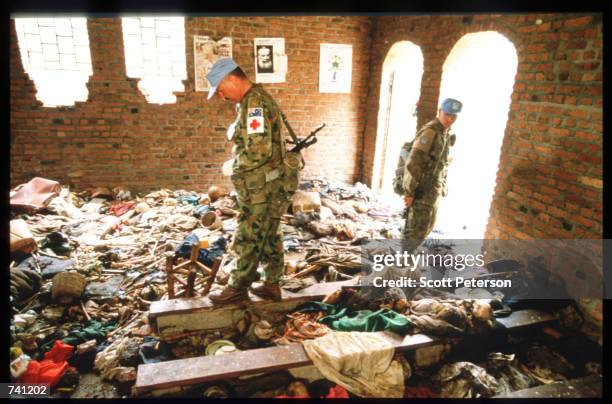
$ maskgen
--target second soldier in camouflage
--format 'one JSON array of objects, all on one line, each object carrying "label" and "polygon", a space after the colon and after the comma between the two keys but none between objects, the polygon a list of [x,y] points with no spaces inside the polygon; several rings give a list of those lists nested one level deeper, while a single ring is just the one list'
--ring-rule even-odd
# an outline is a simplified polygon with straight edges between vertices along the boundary
[{"label": "second soldier in camouflage", "polygon": [[405,214],[405,224],[402,234],[405,250],[412,252],[421,244],[432,230],[435,223],[439,197],[446,195],[447,179],[447,169],[449,162],[449,150],[454,142],[454,135],[450,135],[449,131],[462,107],[461,102],[448,98],[443,101],[438,112],[438,117],[424,125],[417,133],[412,143],[412,147],[404,163],[403,172],[403,177],[401,181],[406,209]]}]

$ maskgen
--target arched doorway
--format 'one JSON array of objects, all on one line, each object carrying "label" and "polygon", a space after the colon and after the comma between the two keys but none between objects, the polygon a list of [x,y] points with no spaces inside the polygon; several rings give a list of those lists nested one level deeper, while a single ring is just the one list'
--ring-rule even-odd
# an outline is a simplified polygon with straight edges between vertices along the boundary
[{"label": "arched doorway", "polygon": [[448,97],[456,98],[463,102],[463,109],[450,132],[457,134],[457,140],[451,152],[452,160],[448,169],[448,196],[440,200],[436,224],[433,230],[447,238],[483,238],[485,231],[494,190],[504,132],[506,126],[518,61],[515,46],[504,36],[492,30],[464,35],[455,45],[444,63],[440,93],[440,101]]},{"label": "arched doorway", "polygon": [[413,138],[416,130],[416,105],[420,95],[421,80],[423,72],[423,56],[419,47],[410,41],[402,41],[394,44],[388,52],[383,65],[379,106],[377,137],[372,184],[373,190],[385,194],[392,194],[392,181],[399,156],[399,151],[402,145]]}]

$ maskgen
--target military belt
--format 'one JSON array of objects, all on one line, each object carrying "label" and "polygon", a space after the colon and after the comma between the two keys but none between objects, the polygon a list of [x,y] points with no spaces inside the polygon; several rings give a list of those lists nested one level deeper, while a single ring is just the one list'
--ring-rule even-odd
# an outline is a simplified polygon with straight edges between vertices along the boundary
[{"label": "military belt", "polygon": [[282,168],[278,167],[271,170],[265,170],[267,171],[260,170],[256,170],[255,172],[243,174],[243,177],[247,184],[267,183],[275,180],[281,177],[282,173]]}]

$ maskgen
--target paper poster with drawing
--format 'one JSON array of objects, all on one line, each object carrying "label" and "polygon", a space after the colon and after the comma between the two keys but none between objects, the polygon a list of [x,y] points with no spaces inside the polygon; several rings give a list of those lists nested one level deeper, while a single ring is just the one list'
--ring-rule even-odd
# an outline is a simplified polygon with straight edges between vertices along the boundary
[{"label": "paper poster with drawing", "polygon": [[287,58],[285,54],[285,43],[284,38],[254,38],[254,45],[256,83],[276,83],[285,82],[285,78],[287,69]]},{"label": "paper poster with drawing", "polygon": [[352,61],[352,45],[338,44],[320,44],[320,61],[319,84],[319,92],[324,93],[350,93],[351,89]]},{"label": "paper poster with drawing", "polygon": [[194,36],[194,58],[195,80],[195,91],[208,91],[210,88],[210,84],[206,78],[206,76],[214,63],[219,59],[228,57],[232,58],[232,42],[231,37],[225,37],[217,41],[208,36]]}]

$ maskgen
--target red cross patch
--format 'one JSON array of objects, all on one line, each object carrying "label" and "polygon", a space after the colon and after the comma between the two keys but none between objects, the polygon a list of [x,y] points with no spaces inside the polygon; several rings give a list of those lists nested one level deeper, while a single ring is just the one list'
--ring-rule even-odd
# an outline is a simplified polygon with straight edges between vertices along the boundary
[{"label": "red cross patch", "polygon": [[251,134],[264,133],[264,119],[263,108],[260,107],[256,108],[248,108],[247,125],[247,134]]}]

